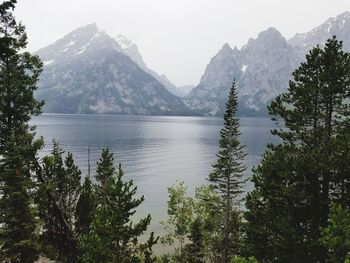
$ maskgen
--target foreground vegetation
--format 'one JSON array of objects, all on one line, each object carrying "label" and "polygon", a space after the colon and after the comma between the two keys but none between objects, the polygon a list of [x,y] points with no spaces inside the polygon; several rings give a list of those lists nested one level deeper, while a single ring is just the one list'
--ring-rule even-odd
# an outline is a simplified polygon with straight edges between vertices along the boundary
[{"label": "foreground vegetation", "polygon": [[[251,263],[260,262],[350,262],[350,238],[350,55],[342,50],[342,43],[334,38],[327,41],[324,48],[316,47],[309,52],[304,63],[294,72],[287,91],[275,99],[268,108],[277,128],[272,133],[280,138],[280,143],[269,145],[259,166],[254,169],[252,179],[254,190],[246,194],[243,189],[247,172],[244,165],[245,151],[239,140],[239,123],[236,117],[237,105],[237,89],[234,81],[230,90],[224,116],[224,126],[220,132],[220,148],[212,172],[208,176],[208,183],[197,188],[194,196],[187,195],[185,184],[179,183],[169,188],[168,218],[163,224],[167,234],[160,238],[150,233],[147,241],[141,242],[140,237],[145,235],[152,216],[148,215],[136,223],[132,218],[138,206],[144,201],[144,197],[136,198],[137,189],[131,181],[125,181],[122,167],[115,168],[113,154],[107,149],[103,149],[93,182],[89,175],[83,178],[70,153],[65,154],[56,141],[50,155],[40,159],[36,154],[43,148],[43,138],[35,139],[35,128],[27,125],[31,117],[40,114],[43,103],[35,100],[33,94],[36,89],[42,66],[40,59],[25,51],[26,39],[24,27],[16,22],[12,14],[16,0],[10,0],[0,4],[0,210],[0,262],[34,262],[40,255],[62,262],[195,262]],[[176,247],[170,255],[154,256],[152,248],[158,242]]]}]

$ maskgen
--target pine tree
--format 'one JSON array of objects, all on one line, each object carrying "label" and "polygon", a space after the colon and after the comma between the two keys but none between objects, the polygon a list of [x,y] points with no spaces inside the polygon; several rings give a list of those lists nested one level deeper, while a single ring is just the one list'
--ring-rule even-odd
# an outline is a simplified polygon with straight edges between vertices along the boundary
[{"label": "pine tree", "polygon": [[58,143],[54,141],[52,155],[44,157],[43,164],[42,178],[45,183],[41,183],[39,187],[39,192],[38,199],[40,215],[43,221],[42,237],[41,238],[47,254],[50,258],[56,259],[62,262],[74,262],[77,256],[77,242],[78,236],[75,229],[76,215],[77,204],[80,192],[80,186],[81,172],[75,164],[72,154],[68,153],[67,157],[63,160],[64,151],[59,147]]},{"label": "pine tree", "polygon": [[72,153],[68,152],[68,153],[65,159],[65,177],[62,183],[62,197],[66,214],[67,214],[68,222],[71,226],[75,225],[76,219],[76,210],[78,201],[80,196],[81,188],[81,183],[80,185],[81,177],[81,172],[77,165],[75,164]]},{"label": "pine tree", "polygon": [[237,101],[237,92],[235,82],[233,82],[231,87],[224,117],[224,127],[220,132],[220,142],[219,140],[220,149],[217,155],[217,161],[215,165],[213,165],[214,170],[209,176],[209,181],[222,198],[222,204],[223,214],[222,218],[223,224],[222,232],[223,240],[223,251],[222,262],[228,263],[230,258],[233,254],[232,247],[234,233],[231,233],[231,228],[232,224],[231,220],[233,217],[235,207],[238,203],[242,192],[243,177],[243,173],[245,169],[243,162],[246,155],[243,150],[244,146],[242,146],[238,138],[240,134],[239,129],[239,122],[235,115],[236,115],[238,102]]},{"label": "pine tree", "polygon": [[329,222],[328,226],[322,229],[321,234],[320,242],[327,250],[329,257],[329,262],[334,263],[345,262],[346,258],[350,259],[350,210],[339,205],[332,204],[330,211]]},{"label": "pine tree", "polygon": [[155,237],[154,234],[154,232],[151,232],[150,236],[146,243],[146,244],[143,245],[144,249],[143,247],[144,254],[144,258],[143,262],[146,263],[152,263],[157,262],[157,258],[153,256],[153,246],[156,245],[159,239],[159,237]]},{"label": "pine tree", "polygon": [[81,186],[79,198],[76,206],[75,217],[76,218],[75,225],[75,232],[77,237],[78,243],[78,247],[77,251],[78,259],[82,257],[84,253],[84,240],[89,233],[92,229],[93,214],[95,209],[95,197],[92,183],[88,175],[87,177],[86,175],[83,185]]},{"label": "pine tree", "polygon": [[201,263],[205,262],[203,249],[204,249],[202,230],[202,224],[199,218],[197,217],[194,221],[191,226],[191,232],[188,238],[190,242],[190,243],[186,245],[186,251],[187,261],[185,262],[192,263]]},{"label": "pine tree", "polygon": [[97,184],[95,188],[96,196],[96,206],[91,230],[83,240],[84,254],[82,258],[83,262],[117,262],[121,263],[138,262],[140,255],[140,245],[138,241],[139,236],[145,232],[149,224],[151,219],[150,215],[142,219],[136,224],[131,221],[137,207],[144,201],[144,197],[138,198],[134,198],[137,188],[134,186],[132,181],[126,182],[123,181],[124,173],[120,164],[117,173],[113,166],[113,155],[108,149],[104,149],[100,160],[97,164],[97,173],[96,178]]},{"label": "pine tree", "polygon": [[32,195],[34,187],[33,182],[33,161],[38,150],[42,145],[42,141],[34,139],[34,128],[27,124],[33,115],[37,115],[41,112],[42,103],[35,100],[33,93],[37,88],[36,87],[41,70],[42,64],[37,56],[33,56],[25,50],[27,42],[24,26],[16,22],[12,12],[16,3],[15,0],[1,2],[0,7],[0,212],[0,260],[4,262],[33,262],[38,256],[38,246],[36,232],[35,208]]},{"label": "pine tree", "polygon": [[246,228],[248,239],[246,243],[248,247],[248,255],[253,255],[261,262],[270,262],[274,260],[277,262],[314,262],[309,259],[307,251],[309,251],[311,243],[305,241],[305,232],[304,228],[309,226],[307,214],[308,212],[304,203],[307,197],[307,195],[300,183],[304,179],[303,172],[306,169],[307,159],[303,166],[299,161],[299,152],[292,146],[282,145],[278,145],[273,148],[273,151],[269,151],[264,154],[260,165],[254,170],[253,181],[255,185],[255,189],[247,195],[246,202],[247,211],[244,216],[248,222]]},{"label": "pine tree", "polygon": [[320,228],[327,226],[330,202],[343,203],[349,198],[348,172],[350,167],[348,160],[349,140],[349,127],[350,55],[342,50],[342,43],[334,38],[327,40],[324,48],[317,47],[311,50],[302,64],[294,73],[287,92],[277,97],[270,105],[269,110],[279,127],[272,132],[283,141],[277,145],[269,145],[268,150],[264,155],[261,163],[254,173],[253,181],[256,189],[247,197],[248,242],[251,246],[252,252],[260,261],[291,262],[326,262],[326,252],[319,241],[320,235]]},{"label": "pine tree", "polygon": [[76,216],[75,228],[77,233],[78,233],[78,237],[88,233],[91,229],[92,225],[93,214],[95,207],[95,200],[92,183],[88,175],[85,179],[81,189],[75,212]]},{"label": "pine tree", "polygon": [[116,170],[114,166],[114,159],[113,154],[110,153],[108,148],[102,150],[101,158],[97,165],[96,174],[95,178],[98,183],[96,187],[95,195],[96,193],[96,198],[99,204],[104,205],[105,202],[107,202],[107,191],[110,186],[110,185],[114,183],[114,178],[116,174]]}]

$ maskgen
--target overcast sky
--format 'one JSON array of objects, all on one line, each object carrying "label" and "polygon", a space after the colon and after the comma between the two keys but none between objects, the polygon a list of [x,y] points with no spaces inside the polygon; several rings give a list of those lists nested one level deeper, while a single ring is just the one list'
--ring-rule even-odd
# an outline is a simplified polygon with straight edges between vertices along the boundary
[{"label": "overcast sky", "polygon": [[29,39],[29,50],[34,51],[51,43],[73,30],[90,23],[96,22],[99,28],[104,30],[111,36],[116,36],[121,33],[131,40],[136,43],[147,65],[156,72],[166,74],[171,81],[178,85],[197,84],[211,57],[227,42],[231,47],[244,45],[250,37],[254,38],[262,31],[271,26],[275,27],[287,38],[292,37],[295,33],[308,31],[331,17],[350,10],[350,0],[94,0],[19,0],[15,11],[16,17],[25,24]]}]

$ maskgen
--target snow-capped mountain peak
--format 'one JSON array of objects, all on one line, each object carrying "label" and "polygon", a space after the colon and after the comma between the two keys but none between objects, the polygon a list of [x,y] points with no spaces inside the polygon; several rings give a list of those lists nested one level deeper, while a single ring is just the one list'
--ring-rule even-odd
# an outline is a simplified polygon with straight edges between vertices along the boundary
[{"label": "snow-capped mountain peak", "polygon": [[123,35],[119,34],[115,39],[121,48],[121,49],[125,50],[128,49],[134,45],[135,45],[132,41],[128,39]]},{"label": "snow-capped mountain peak", "polygon": [[110,38],[104,31],[98,29],[96,23],[94,23],[77,29],[66,35],[52,44],[48,46],[37,51],[36,54],[39,55],[46,65],[53,65],[57,63],[61,63],[71,59],[72,57],[80,55],[84,53],[94,52],[97,50],[108,48],[115,49],[117,50],[118,46],[114,39]]},{"label": "snow-capped mountain peak", "polygon": [[[131,114],[140,114],[144,115],[155,114],[178,114],[184,110],[184,106],[181,100],[166,90],[164,86],[132,59],[129,52],[133,51],[138,53],[137,47],[125,38],[118,37],[119,42],[109,36],[103,31],[98,29],[96,24],[91,24],[84,27],[78,28],[52,44],[36,52],[44,62],[43,72],[40,79],[39,88],[36,93],[37,98],[46,102],[44,110],[47,112],[66,113]],[[126,50],[122,50],[121,46],[125,48],[129,46]]]}]

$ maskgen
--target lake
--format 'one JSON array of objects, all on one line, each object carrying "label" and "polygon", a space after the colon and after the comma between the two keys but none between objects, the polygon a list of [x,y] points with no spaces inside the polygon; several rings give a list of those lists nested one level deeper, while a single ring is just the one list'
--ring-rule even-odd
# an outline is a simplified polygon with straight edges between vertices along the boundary
[{"label": "lake", "polygon": [[[169,117],[147,116],[120,116],[98,115],[49,115],[36,116],[30,123],[37,126],[37,134],[44,136],[46,145],[40,155],[49,154],[52,147],[52,140],[56,139],[64,150],[73,153],[76,163],[82,171],[83,175],[87,174],[88,160],[88,146],[91,150],[91,175],[93,175],[96,167],[96,162],[99,158],[103,147],[108,147],[115,155],[115,164],[121,163],[125,171],[125,179],[132,179],[138,188],[138,193],[144,195],[146,200],[138,211],[138,215],[145,215],[149,213],[152,215],[152,222],[151,229],[158,233],[162,232],[158,221],[166,219],[167,188],[177,181],[184,181],[188,187],[190,194],[198,185],[206,183],[207,174],[211,171],[211,166],[215,161],[218,148],[218,141],[219,131],[222,127],[223,122],[222,118],[204,117]],[[262,154],[266,148],[266,143],[277,141],[269,132],[274,125],[268,118],[240,118],[241,130],[241,140],[246,146],[247,157],[246,162],[247,169],[246,176],[250,176],[252,167],[258,164]],[[251,188],[251,184],[247,184],[246,188],[248,192]]]}]

